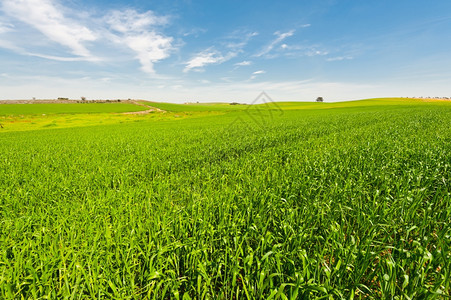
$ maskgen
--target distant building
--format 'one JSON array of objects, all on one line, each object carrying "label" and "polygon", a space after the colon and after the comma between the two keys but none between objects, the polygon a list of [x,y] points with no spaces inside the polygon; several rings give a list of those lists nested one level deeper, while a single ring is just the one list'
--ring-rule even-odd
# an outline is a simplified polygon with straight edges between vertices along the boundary
[{"label": "distant building", "polygon": [[324,101],[323,97],[318,97],[316,100],[316,102],[323,102]]}]

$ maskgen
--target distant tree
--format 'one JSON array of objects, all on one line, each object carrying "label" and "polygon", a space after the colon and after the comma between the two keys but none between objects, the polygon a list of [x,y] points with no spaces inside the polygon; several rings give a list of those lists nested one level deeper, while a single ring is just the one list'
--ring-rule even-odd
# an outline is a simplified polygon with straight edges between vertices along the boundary
[{"label": "distant tree", "polygon": [[87,98],[82,96],[81,99],[83,101],[87,100],[85,99]]},{"label": "distant tree", "polygon": [[316,102],[323,102],[324,101],[323,97],[318,97],[316,100]]}]

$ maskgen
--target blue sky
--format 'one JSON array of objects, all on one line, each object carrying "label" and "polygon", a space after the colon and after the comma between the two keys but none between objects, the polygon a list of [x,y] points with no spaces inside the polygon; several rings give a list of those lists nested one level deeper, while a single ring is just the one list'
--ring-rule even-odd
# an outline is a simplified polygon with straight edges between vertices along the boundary
[{"label": "blue sky", "polygon": [[182,0],[136,1],[112,0],[108,1],[66,0],[0,0],[0,99],[44,99],[60,97],[99,99],[133,98],[173,102],[208,101],[233,101],[250,102],[264,90],[276,101],[311,101],[322,95],[327,101],[396,96],[438,96],[451,97],[451,0],[424,1],[416,0],[382,0],[252,1],[208,1]]}]

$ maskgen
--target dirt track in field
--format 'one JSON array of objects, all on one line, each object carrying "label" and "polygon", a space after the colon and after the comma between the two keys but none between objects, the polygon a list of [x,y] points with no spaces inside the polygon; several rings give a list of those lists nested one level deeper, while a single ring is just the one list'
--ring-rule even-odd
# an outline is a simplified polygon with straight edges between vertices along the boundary
[{"label": "dirt track in field", "polygon": [[144,104],[138,102],[132,101],[131,103],[135,104],[136,105],[148,108],[148,110],[132,112],[126,112],[122,114],[131,115],[141,115],[150,113],[156,111],[161,112],[165,112],[165,111],[158,108],[157,108]]}]

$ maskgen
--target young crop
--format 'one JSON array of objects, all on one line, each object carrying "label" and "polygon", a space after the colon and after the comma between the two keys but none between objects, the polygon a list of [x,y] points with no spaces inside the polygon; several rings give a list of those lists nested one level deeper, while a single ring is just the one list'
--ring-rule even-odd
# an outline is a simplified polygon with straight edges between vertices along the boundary
[{"label": "young crop", "polygon": [[0,133],[0,298],[155,299],[313,299],[317,298],[358,299],[441,299],[451,296],[450,274],[451,268],[451,189],[449,179],[451,171],[451,106],[434,103],[410,103],[402,105],[352,105],[328,109],[282,106],[283,112],[258,109],[232,109],[221,114],[176,120],[135,122],[84,127]]}]

